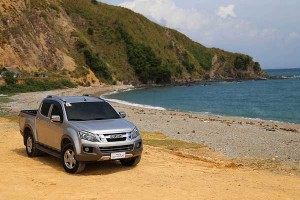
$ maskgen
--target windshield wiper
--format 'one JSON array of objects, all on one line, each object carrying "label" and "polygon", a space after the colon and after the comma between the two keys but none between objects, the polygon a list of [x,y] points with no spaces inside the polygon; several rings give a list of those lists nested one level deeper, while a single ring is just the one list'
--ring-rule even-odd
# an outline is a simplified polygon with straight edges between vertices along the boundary
[{"label": "windshield wiper", "polygon": [[80,119],[68,119],[71,121],[86,121],[88,120]]},{"label": "windshield wiper", "polygon": [[95,118],[93,119],[89,119],[92,120],[105,120],[107,118]]}]

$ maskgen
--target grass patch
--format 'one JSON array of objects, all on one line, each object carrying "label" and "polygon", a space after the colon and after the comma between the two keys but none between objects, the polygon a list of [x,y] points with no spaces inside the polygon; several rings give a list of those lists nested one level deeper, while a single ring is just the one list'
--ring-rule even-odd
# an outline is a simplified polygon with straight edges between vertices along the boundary
[{"label": "grass patch", "polygon": [[30,92],[43,91],[58,89],[71,88],[75,88],[76,86],[75,84],[65,79],[54,80],[50,80],[46,79],[47,80],[26,79],[24,84],[16,84],[0,86],[0,89],[1,93],[7,94],[22,93]]},{"label": "grass patch", "polygon": [[0,117],[8,118],[10,118],[8,119],[13,118],[14,115],[9,114],[3,110],[2,109],[2,104],[8,103],[13,101],[13,100],[9,98],[12,94],[7,97],[0,97]]},{"label": "grass patch", "polygon": [[8,114],[1,111],[3,110],[0,110],[0,117],[3,118],[7,119],[13,122],[18,123],[18,115],[10,114]]},{"label": "grass patch", "polygon": [[8,103],[12,101],[10,98],[6,97],[0,97],[0,104],[4,103]]},{"label": "grass patch", "polygon": [[167,149],[171,150],[190,149],[196,149],[203,148],[204,146],[200,144],[187,142],[173,139],[160,133],[156,133],[142,132],[142,136],[144,144],[151,146],[164,148]]}]

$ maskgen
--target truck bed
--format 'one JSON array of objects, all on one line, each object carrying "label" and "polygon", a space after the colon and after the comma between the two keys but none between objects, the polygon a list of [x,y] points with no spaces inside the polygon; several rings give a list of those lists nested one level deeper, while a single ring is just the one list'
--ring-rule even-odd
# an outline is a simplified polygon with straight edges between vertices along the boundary
[{"label": "truck bed", "polygon": [[[32,126],[32,129],[36,128],[35,127],[35,121],[37,113],[37,110],[21,110],[19,114],[19,121],[20,131],[23,136],[23,132],[26,124],[30,125],[31,128]],[[35,130],[33,130],[31,130],[33,131]]]}]

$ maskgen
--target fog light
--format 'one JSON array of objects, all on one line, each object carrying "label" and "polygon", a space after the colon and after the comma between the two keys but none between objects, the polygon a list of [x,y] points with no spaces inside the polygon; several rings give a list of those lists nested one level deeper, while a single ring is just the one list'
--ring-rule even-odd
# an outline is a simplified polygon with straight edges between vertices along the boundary
[{"label": "fog light", "polygon": [[93,153],[93,147],[83,147],[83,151],[87,153]]},{"label": "fog light", "polygon": [[136,143],[136,148],[140,148],[142,144],[143,143],[140,142]]}]

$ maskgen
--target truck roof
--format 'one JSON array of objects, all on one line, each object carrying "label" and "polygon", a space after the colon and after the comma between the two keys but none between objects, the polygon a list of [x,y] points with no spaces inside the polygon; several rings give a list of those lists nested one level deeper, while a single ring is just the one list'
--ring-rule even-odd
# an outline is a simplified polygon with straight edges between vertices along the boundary
[{"label": "truck roof", "polygon": [[99,97],[87,96],[62,96],[50,95],[45,99],[53,100],[57,100],[70,103],[85,102],[104,102],[106,101]]}]

